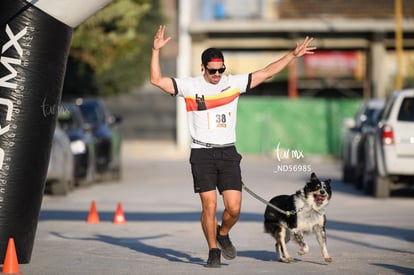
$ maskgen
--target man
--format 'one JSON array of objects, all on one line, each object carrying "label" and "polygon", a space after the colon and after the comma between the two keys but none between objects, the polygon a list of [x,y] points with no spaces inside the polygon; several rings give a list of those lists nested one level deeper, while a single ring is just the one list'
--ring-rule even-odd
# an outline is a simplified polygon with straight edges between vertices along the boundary
[{"label": "man", "polygon": [[[235,134],[237,105],[239,94],[246,92],[272,77],[286,67],[295,58],[312,53],[317,48],[309,46],[313,38],[306,37],[302,43],[297,43],[296,48],[278,60],[253,73],[236,75],[223,75],[226,68],[223,55],[220,50],[213,48],[206,49],[202,54],[201,70],[204,74],[198,77],[176,78],[164,77],[161,72],[159,60],[159,50],[165,46],[171,39],[171,37],[164,38],[165,26],[160,26],[154,37],[150,70],[150,82],[170,95],[185,97],[189,128],[192,139],[190,160],[194,185],[194,192],[199,194],[202,206],[201,225],[209,247],[209,254],[206,267],[221,267],[221,252],[225,259],[234,259],[236,255],[236,250],[229,237],[229,232],[239,218],[242,198],[241,192],[242,186],[240,165],[241,157],[236,150],[235,145],[236,138]],[[222,215],[222,222],[219,226],[216,217],[217,199],[216,187],[222,196],[225,209]]]}]

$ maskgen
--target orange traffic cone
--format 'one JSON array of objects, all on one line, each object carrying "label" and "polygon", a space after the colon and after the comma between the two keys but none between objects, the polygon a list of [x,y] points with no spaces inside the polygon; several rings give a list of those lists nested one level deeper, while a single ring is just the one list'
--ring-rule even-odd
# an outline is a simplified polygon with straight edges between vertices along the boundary
[{"label": "orange traffic cone", "polygon": [[126,221],[122,208],[121,203],[119,203],[118,202],[117,207],[114,217],[113,223],[116,224],[124,224]]},{"label": "orange traffic cone", "polygon": [[97,212],[96,205],[95,201],[92,201],[90,209],[87,220],[87,224],[88,223],[96,224],[100,222],[99,216]]},{"label": "orange traffic cone", "polygon": [[7,249],[3,264],[3,268],[2,273],[5,274],[20,274],[17,256],[15,246],[14,239],[9,237]]}]

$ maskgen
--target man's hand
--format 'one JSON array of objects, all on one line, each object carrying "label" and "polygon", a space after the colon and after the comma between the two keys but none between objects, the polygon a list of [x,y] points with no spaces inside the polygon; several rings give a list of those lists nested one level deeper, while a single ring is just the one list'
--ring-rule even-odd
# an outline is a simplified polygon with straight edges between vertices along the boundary
[{"label": "man's hand", "polygon": [[297,42],[295,50],[294,49],[293,54],[296,57],[298,57],[302,56],[306,54],[313,54],[316,47],[310,47],[309,45],[313,40],[314,39],[307,36],[303,42],[301,43]]},{"label": "man's hand", "polygon": [[166,29],[165,25],[160,25],[154,37],[153,48],[154,50],[158,50],[166,45],[172,38],[170,37],[168,37],[164,39],[165,27]]}]

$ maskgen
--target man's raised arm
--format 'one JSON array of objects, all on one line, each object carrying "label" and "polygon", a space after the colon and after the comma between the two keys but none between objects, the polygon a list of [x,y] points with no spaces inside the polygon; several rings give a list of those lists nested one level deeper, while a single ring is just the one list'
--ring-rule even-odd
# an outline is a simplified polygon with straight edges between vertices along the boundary
[{"label": "man's raised arm", "polygon": [[252,79],[251,83],[250,88],[254,88],[266,80],[272,77],[278,73],[282,70],[293,60],[298,57],[300,57],[306,54],[313,54],[316,47],[309,46],[313,39],[313,38],[306,37],[304,41],[301,43],[298,42],[295,49],[277,60],[271,63],[262,69],[259,70],[252,73]]},{"label": "man's raised arm", "polygon": [[173,82],[171,78],[167,77],[163,77],[161,71],[159,57],[159,53],[160,49],[166,45],[171,39],[171,37],[164,38],[165,26],[160,26],[157,31],[154,37],[150,67],[150,80],[151,84],[161,89],[165,92],[171,94],[175,93]]}]

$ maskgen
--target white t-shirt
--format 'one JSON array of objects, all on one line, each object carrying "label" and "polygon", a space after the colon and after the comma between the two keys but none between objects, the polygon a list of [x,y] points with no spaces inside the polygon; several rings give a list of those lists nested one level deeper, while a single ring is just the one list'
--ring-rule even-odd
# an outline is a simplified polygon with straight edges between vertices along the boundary
[{"label": "white t-shirt", "polygon": [[[238,75],[223,75],[219,83],[215,84],[208,83],[203,76],[183,78],[173,78],[176,95],[184,98],[186,106],[189,130],[192,138],[205,143],[218,144],[227,144],[236,142],[236,135],[235,131],[238,99],[240,94],[249,90],[251,79],[251,74],[242,74]],[[191,148],[199,148],[204,146],[192,143]]]}]

